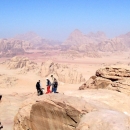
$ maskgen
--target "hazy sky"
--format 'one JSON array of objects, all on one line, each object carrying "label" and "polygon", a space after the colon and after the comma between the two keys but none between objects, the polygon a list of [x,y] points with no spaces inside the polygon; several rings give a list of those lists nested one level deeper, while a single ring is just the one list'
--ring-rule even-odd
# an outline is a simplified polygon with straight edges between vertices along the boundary
[{"label": "hazy sky", "polygon": [[46,38],[63,40],[67,38],[70,33],[75,29],[79,29],[80,30],[84,33],[100,31],[104,31],[109,37],[119,36],[118,35],[126,33],[130,31],[130,0],[0,0],[0,38],[8,37],[12,37],[16,35],[17,34],[25,33],[29,31],[33,31],[40,35],[41,36]]}]

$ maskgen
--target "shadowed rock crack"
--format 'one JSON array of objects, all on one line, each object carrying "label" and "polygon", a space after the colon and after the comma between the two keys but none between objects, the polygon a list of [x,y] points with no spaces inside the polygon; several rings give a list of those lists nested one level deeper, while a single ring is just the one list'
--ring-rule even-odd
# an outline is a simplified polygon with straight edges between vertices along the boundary
[{"label": "shadowed rock crack", "polygon": [[69,115],[66,113],[66,114],[73,122],[77,124],[77,121],[74,120],[76,119],[74,119]]}]

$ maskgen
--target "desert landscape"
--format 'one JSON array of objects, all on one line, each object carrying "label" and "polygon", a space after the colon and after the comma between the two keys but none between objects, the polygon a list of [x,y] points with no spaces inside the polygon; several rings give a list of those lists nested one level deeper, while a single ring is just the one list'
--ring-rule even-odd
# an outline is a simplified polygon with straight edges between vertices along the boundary
[{"label": "desert landscape", "polygon": [[123,1],[115,0],[90,0],[92,1],[84,0],[81,1],[77,0],[23,0],[18,1],[14,0],[5,0],[0,2],[0,130],[130,130],[130,23],[129,25],[130,18],[129,14],[130,10],[130,1],[128,0]]},{"label": "desert landscape", "polygon": [[[130,64],[129,60],[130,56],[130,50],[129,46],[130,36],[130,32],[121,36],[112,39],[108,39],[103,32],[91,33],[85,35],[76,28],[64,42],[58,43],[43,39],[33,32],[20,35],[10,39],[0,39],[0,51],[1,56],[0,61],[0,93],[2,97],[0,104],[0,119],[4,130],[44,130],[71,130],[75,129],[80,130],[117,130],[120,126],[122,130],[130,129],[130,88]],[[46,78],[51,79],[52,73],[58,81],[58,94],[51,93],[49,94],[45,94],[47,90],[46,83]],[[37,97],[36,82],[41,79],[41,87],[44,88],[44,95],[38,96]],[[93,126],[93,121],[96,124]]]}]

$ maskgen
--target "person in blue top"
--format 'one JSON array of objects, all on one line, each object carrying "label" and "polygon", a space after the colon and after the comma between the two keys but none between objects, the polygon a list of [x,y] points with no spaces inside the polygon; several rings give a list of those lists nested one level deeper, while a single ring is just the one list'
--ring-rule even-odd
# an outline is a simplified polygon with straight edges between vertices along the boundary
[{"label": "person in blue top", "polygon": [[51,75],[52,81],[51,85],[52,87],[52,92],[57,93],[58,93],[57,90],[58,86],[58,82],[56,78],[55,79],[53,75]]}]

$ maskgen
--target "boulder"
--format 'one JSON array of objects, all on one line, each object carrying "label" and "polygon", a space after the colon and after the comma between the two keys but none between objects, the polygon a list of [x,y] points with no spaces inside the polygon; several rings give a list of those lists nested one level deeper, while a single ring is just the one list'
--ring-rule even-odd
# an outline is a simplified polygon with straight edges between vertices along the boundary
[{"label": "boulder", "polygon": [[[78,98],[65,96],[65,95],[60,94],[54,95],[56,94],[53,94],[49,95],[44,95],[37,98],[35,98],[28,100],[25,102],[23,104],[21,108],[15,118],[14,123],[14,130],[23,130],[27,129],[38,130],[61,130],[73,130],[77,127],[81,117],[86,113],[94,110],[94,105],[92,105]],[[75,102],[80,102],[80,104],[76,104]]]},{"label": "boulder", "polygon": [[129,120],[130,118],[124,114],[123,113],[109,110],[100,110],[102,111],[97,111],[89,113],[85,115],[84,115],[79,124],[77,128],[77,130],[120,130],[118,129],[123,130],[128,130],[130,129],[129,124],[130,123]]},{"label": "boulder", "polygon": [[[129,97],[123,94],[111,91],[106,90],[107,96],[105,96],[104,91],[100,90],[95,92],[96,91],[91,90],[91,92],[83,91],[81,91],[65,93],[65,95],[61,94],[55,94],[45,95],[38,97],[33,97],[24,101],[15,117],[14,122],[14,130],[25,130],[29,129],[34,130],[84,130],[118,130],[116,129],[120,128],[123,130],[129,129],[130,127],[130,118],[127,114],[129,114],[130,114],[129,108],[128,108],[130,105],[130,101]],[[115,100],[112,99],[109,101],[110,96],[116,97]],[[96,95],[95,98],[90,99],[94,93]],[[76,97],[76,93],[78,95],[78,94],[82,96],[82,97]],[[102,98],[102,101],[98,100],[95,99],[97,98],[97,99]],[[123,96],[125,100],[121,101],[121,100]],[[123,106],[124,103],[128,104],[126,105],[128,106]],[[103,95],[104,93],[104,97],[101,97],[100,94]],[[127,113],[126,115],[124,111]],[[110,101],[112,100],[113,102]],[[118,107],[121,106],[120,108]],[[97,97],[98,94],[98,98]]]},{"label": "boulder", "polygon": [[1,130],[13,130],[13,126],[14,118],[17,113],[22,102],[26,99],[35,95],[37,94],[35,93],[27,93],[21,94],[14,92],[16,93],[6,94],[2,94],[2,96],[3,96],[1,101],[0,102],[0,121],[2,125],[4,128]]},{"label": "boulder", "polygon": [[97,70],[95,76],[91,76],[89,79],[89,80],[79,87],[80,90],[89,89],[87,88],[98,89],[100,88],[105,89],[109,89],[120,92],[124,93],[128,95],[130,95],[130,70],[125,69],[121,68],[115,68],[107,67],[105,68],[104,68]]}]

